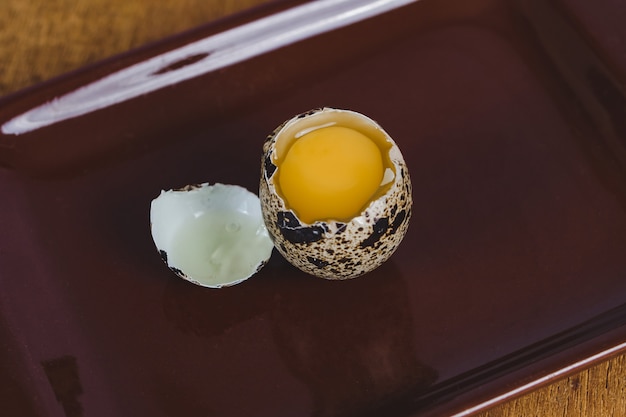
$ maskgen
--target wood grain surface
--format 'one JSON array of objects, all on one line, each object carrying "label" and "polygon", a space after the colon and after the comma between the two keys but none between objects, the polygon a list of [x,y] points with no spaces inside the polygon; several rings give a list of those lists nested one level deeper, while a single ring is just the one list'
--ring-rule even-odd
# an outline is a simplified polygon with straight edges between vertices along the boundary
[{"label": "wood grain surface", "polygon": [[[1,96],[82,66],[130,49],[253,6],[267,0],[154,0],[150,2],[139,0],[1,0],[2,10],[0,14],[0,92]],[[508,416],[626,416],[626,355],[622,355],[574,375],[479,414],[483,417]]]}]

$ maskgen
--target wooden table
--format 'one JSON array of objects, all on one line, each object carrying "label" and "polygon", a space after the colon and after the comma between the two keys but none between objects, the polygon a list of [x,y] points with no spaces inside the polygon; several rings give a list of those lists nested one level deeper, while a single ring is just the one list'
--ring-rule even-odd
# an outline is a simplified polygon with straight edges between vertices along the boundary
[{"label": "wooden table", "polygon": [[[3,0],[0,16],[0,96],[17,90],[81,66],[253,6],[267,0],[177,0],[173,1],[157,0],[148,3],[142,0]],[[622,355],[580,373],[482,413],[482,417],[508,416],[626,416],[626,355]]]}]

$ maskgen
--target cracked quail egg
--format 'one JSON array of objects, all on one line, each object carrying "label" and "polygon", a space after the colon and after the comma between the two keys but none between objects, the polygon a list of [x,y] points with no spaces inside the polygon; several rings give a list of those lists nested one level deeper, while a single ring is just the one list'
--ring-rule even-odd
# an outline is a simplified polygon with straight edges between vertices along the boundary
[{"label": "cracked quail egg", "polygon": [[269,259],[274,247],[262,219],[259,199],[256,195],[242,187],[236,185],[214,184],[203,183],[173,190],[161,191],[160,195],[152,201],[150,211],[150,221],[153,240],[163,260],[176,275],[201,286],[216,288],[233,285],[243,281],[257,272]]},{"label": "cracked quail egg", "polygon": [[277,250],[292,264],[307,273],[327,279],[347,279],[362,275],[376,268],[388,259],[398,247],[408,228],[412,204],[411,183],[406,164],[398,147],[391,137],[372,119],[354,111],[329,108],[322,108],[298,115],[279,126],[264,142],[259,193],[264,221]]}]

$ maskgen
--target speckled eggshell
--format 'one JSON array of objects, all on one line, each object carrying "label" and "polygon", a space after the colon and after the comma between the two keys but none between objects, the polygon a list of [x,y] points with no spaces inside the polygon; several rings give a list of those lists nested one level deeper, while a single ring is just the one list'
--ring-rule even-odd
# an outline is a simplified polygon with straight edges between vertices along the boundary
[{"label": "speckled eggshell", "polygon": [[[357,112],[328,108],[322,108],[301,114],[285,122],[269,135],[264,143],[259,194],[264,221],[277,250],[293,265],[305,272],[325,279],[338,280],[358,277],[378,267],[394,253],[407,231],[412,207],[411,183],[408,171],[401,152],[393,140],[376,122]],[[312,224],[303,223],[293,211],[289,209],[277,191],[274,181],[281,167],[276,165],[277,153],[289,148],[282,138],[313,127],[335,123],[360,130],[367,130],[370,137],[374,134],[388,146],[389,158],[395,172],[391,185],[387,185],[385,192],[370,202],[360,214],[347,222],[333,221],[317,221]]]}]

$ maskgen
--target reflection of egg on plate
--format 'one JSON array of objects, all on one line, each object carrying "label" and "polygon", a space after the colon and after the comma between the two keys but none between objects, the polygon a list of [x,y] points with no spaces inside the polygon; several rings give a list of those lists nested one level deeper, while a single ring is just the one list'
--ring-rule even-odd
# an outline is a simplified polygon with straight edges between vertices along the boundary
[{"label": "reflection of egg on plate", "polygon": [[202,286],[217,288],[236,284],[248,278],[258,271],[270,258],[273,245],[262,219],[259,198],[241,186],[218,184],[210,185],[205,183],[185,187],[181,189],[164,191],[152,201],[150,213],[151,232],[155,244],[163,260],[174,273],[187,280]]},{"label": "reflection of egg on plate", "polygon": [[374,120],[353,111],[325,108],[299,115],[285,122],[272,133],[265,142],[259,194],[265,223],[277,249],[288,261],[303,271],[326,279],[348,279],[364,274],[376,268],[393,254],[407,231],[412,205],[411,184],[407,168],[399,148],[388,134]]}]

